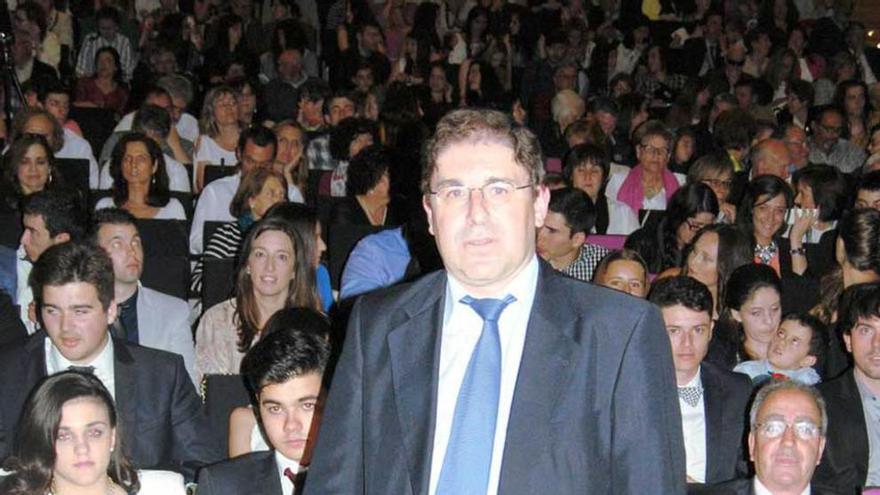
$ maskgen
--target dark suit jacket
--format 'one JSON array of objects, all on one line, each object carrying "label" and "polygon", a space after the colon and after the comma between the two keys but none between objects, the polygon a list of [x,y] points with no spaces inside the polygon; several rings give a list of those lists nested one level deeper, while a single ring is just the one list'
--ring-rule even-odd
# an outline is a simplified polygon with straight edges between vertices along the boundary
[{"label": "dark suit jacket", "polygon": [[701,366],[701,379],[704,390],[704,403],[706,414],[706,482],[711,484],[726,481],[747,475],[747,467],[744,451],[744,434],[747,430],[747,409],[752,391],[751,381],[746,375],[731,372],[704,361]]},{"label": "dark suit jacket", "polygon": [[838,488],[849,493],[854,493],[863,487],[867,477],[869,450],[866,422],[863,410],[861,398],[852,369],[832,381],[821,383],[818,387],[826,402],[828,414],[828,430],[826,434],[826,444],[822,460],[813,477],[814,485]]},{"label": "dark suit jacket", "polygon": [[[223,458],[224,449],[209,430],[202,406],[179,355],[138,346],[114,339],[114,371],[116,407],[120,420],[125,448],[135,466],[140,469],[169,469],[182,472],[188,480],[192,480],[198,467]],[[9,455],[21,411],[31,390],[47,373],[44,347],[45,333],[39,331],[22,344],[14,344],[0,349],[0,417],[0,460]]]},{"label": "dark suit jacket", "polygon": [[[545,493],[684,494],[685,469],[681,422],[669,344],[658,309],[630,296],[564,277],[542,262],[509,419],[498,492],[507,495]],[[418,281],[361,297],[352,312],[342,354],[336,368],[306,488],[306,494],[424,494],[428,492],[437,400],[439,350],[446,289],[446,272],[431,273]]]},{"label": "dark suit jacket", "polygon": [[259,451],[223,461],[200,470],[198,478],[198,495],[248,495],[252,494],[267,495],[282,495],[282,490],[273,451]]}]

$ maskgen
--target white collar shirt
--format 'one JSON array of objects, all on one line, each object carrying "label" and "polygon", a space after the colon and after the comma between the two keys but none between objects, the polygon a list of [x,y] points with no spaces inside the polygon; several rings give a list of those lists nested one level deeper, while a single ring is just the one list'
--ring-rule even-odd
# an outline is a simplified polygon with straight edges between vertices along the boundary
[{"label": "white collar shirt", "polygon": [[[706,478],[706,430],[704,394],[701,394],[698,403],[692,406],[679,397],[682,420],[682,429],[686,455],[686,473],[688,477],[699,483],[704,483]],[[683,387],[699,387],[702,391],[701,371],[698,371],[690,382]]]},{"label": "white collar shirt", "polygon": [[45,339],[45,352],[47,372],[49,375],[67,370],[72,366],[90,366],[94,367],[94,375],[100,379],[115,400],[114,346],[112,339],[108,336],[107,341],[103,349],[92,362],[75,364],[64,357],[48,336]]},{"label": "white collar shirt", "polygon": [[[774,495],[755,475],[754,480],[753,491],[754,495]],[[809,483],[806,488],[802,491],[800,495],[811,495],[811,488]]]},{"label": "white collar shirt", "polygon": [[295,475],[299,472],[300,468],[299,462],[287,458],[276,450],[274,453],[278,475],[280,480],[280,485],[282,488],[282,495],[294,495],[294,484],[284,473],[288,467]]}]

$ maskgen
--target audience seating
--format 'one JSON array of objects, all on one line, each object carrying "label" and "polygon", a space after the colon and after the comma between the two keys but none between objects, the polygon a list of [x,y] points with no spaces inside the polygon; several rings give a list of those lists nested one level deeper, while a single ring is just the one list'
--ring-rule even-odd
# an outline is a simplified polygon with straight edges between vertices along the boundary
[{"label": "audience seating", "polygon": [[90,189],[89,185],[90,171],[90,164],[87,159],[55,158],[55,165],[68,187],[74,188],[87,193]]},{"label": "audience seating", "polygon": [[239,170],[233,164],[227,165],[218,165],[212,164],[205,166],[204,175],[204,186],[206,186],[215,180],[234,174]]},{"label": "audience seating", "polygon": [[106,141],[112,134],[117,122],[116,115],[111,109],[71,106],[69,114],[69,118],[76,121],[83,133],[83,137],[88,141],[94,153],[99,154],[101,151]]},{"label": "audience seating", "polygon": [[143,274],[140,280],[145,286],[176,297],[187,299],[190,275],[188,236],[186,221],[172,220],[138,219],[137,226],[143,242],[145,256]]},{"label": "audience seating", "polygon": [[245,386],[241,375],[205,375],[203,388],[206,411],[211,430],[215,433],[217,438],[221,439],[224,447],[228,445],[229,436],[228,431],[229,417],[234,407],[246,406],[250,404],[250,395]]},{"label": "audience seating", "polygon": [[201,295],[203,312],[215,305],[230,298],[234,295],[236,266],[236,260],[232,258],[223,259],[221,258],[203,258],[202,285],[202,290]]}]

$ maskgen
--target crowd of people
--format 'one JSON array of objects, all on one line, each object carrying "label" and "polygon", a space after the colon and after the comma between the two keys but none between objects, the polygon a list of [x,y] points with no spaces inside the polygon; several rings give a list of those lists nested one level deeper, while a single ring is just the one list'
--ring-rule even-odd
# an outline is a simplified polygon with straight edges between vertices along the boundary
[{"label": "crowd of people", "polygon": [[108,0],[96,1],[9,1],[10,61],[18,84],[5,84],[0,222],[0,495],[199,493],[203,495],[335,493],[562,493],[849,494],[880,485],[880,56],[849,0]]}]

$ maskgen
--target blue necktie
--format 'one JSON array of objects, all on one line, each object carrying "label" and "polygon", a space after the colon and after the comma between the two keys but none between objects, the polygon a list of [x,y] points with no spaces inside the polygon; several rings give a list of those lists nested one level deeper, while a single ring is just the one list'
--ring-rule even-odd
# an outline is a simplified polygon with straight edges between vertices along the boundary
[{"label": "blue necktie", "polygon": [[493,449],[501,378],[501,351],[498,324],[499,317],[507,305],[516,300],[509,294],[505,299],[476,299],[466,296],[460,301],[472,307],[484,321],[480,337],[472,353],[458,394],[451,431],[436,491],[436,495],[485,495],[487,489]]}]

